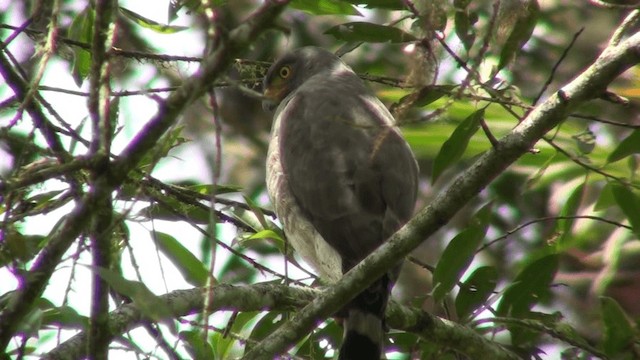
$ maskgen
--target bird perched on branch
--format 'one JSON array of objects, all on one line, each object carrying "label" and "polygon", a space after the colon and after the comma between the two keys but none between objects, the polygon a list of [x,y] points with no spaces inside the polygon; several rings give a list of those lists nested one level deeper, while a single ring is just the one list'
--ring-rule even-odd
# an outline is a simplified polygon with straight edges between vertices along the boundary
[{"label": "bird perched on branch", "polygon": [[[317,47],[304,47],[286,54],[272,65],[264,80],[265,108],[276,108],[267,158],[267,188],[277,215],[283,224],[287,238],[298,253],[319,272],[323,279],[334,282],[384,242],[411,217],[416,199],[418,168],[413,154],[397,128],[391,114],[362,81],[341,59],[328,51]],[[399,271],[398,265],[347,304],[341,313],[345,313],[344,334],[339,359],[381,359],[384,342],[384,315],[391,288]]]}]

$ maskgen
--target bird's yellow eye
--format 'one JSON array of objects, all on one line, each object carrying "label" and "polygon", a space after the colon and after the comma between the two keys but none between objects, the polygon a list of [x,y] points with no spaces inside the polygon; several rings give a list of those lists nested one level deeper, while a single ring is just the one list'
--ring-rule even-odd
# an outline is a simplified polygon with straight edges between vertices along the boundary
[{"label": "bird's yellow eye", "polygon": [[287,65],[282,67],[281,67],[279,71],[279,76],[284,79],[288,78],[291,74],[291,67]]}]

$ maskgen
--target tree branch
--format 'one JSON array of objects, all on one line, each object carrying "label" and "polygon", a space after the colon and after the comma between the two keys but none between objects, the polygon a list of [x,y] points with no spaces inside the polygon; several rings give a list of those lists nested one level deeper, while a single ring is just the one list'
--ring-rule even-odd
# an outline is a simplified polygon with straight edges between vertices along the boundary
[{"label": "tree branch", "polygon": [[229,41],[223,43],[204,59],[198,71],[178,89],[168,97],[166,101],[160,104],[157,114],[146,125],[123,151],[120,157],[114,164],[114,181],[118,183],[122,181],[128,172],[132,170],[149,150],[154,147],[159,139],[175,122],[178,116],[187,105],[204,94],[207,90],[221,74],[241,52],[245,48],[264,30],[271,26],[272,21],[280,14],[289,0],[272,0],[267,2],[253,14],[250,18],[235,29],[229,33]]},{"label": "tree branch", "polygon": [[[229,41],[215,50],[205,59],[197,73],[185,80],[183,85],[160,105],[158,112],[147,124],[124,151],[119,159],[113,162],[110,173],[105,173],[102,178],[105,184],[100,191],[92,191],[85,195],[68,215],[62,224],[51,232],[47,244],[37,257],[28,273],[26,273],[20,289],[15,292],[0,313],[0,352],[4,351],[22,320],[45,289],[51,276],[63,255],[82,231],[86,229],[92,214],[97,210],[103,196],[108,193],[107,188],[114,189],[121,185],[147,152],[150,151],[167,129],[174,124],[182,110],[195,99],[204,94],[209,85],[215,81],[231,63],[262,31],[266,30],[287,4],[289,0],[269,0],[253,13],[249,19],[230,33]],[[27,86],[11,67],[9,61],[0,52],[0,72],[5,77],[10,77],[7,82],[11,86],[18,97],[22,98]],[[34,118],[40,118],[41,112],[39,108],[31,104],[27,109]],[[39,127],[46,130],[46,123],[39,121]],[[60,144],[60,149],[53,150],[66,153]],[[57,142],[55,132],[51,132]]]},{"label": "tree branch", "polygon": [[599,97],[606,89],[609,83],[630,67],[640,62],[640,33],[635,33],[624,41],[606,48],[593,64],[574,80],[534,108],[522,122],[483,155],[428,206],[420,211],[416,216],[385,243],[350,271],[337,283],[325,291],[310,304],[296,314],[292,319],[270,335],[245,355],[245,359],[271,359],[277,354],[285,352],[289,346],[310,332],[316,325],[318,321],[329,316],[396,264],[436,231],[448,222],[459,210],[500,174],[521,156],[528,152],[542,136],[566,118],[570,112],[587,101]]},{"label": "tree branch", "polygon": [[[499,345],[485,338],[480,334],[464,326],[436,317],[418,309],[407,307],[391,302],[387,312],[387,321],[390,326],[397,329],[415,333],[429,342],[448,347],[473,358],[512,359],[521,359]],[[211,296],[214,300],[209,310],[212,313],[218,311],[288,311],[298,309],[306,305],[322,293],[312,288],[263,283],[245,286],[221,285],[213,287]],[[177,290],[159,297],[171,310],[175,318],[199,313],[204,305],[204,288],[196,288],[188,290]],[[108,333],[112,339],[127,331],[142,325],[149,320],[143,313],[132,304],[126,304],[110,314]],[[85,356],[86,332],[81,332],[50,351],[41,359],[45,360],[78,359]]]},{"label": "tree branch", "polygon": [[[111,149],[111,137],[113,133],[110,116],[110,67],[108,50],[113,46],[115,26],[115,17],[118,8],[116,0],[97,0],[95,4],[95,20],[93,26],[90,77],[90,93],[87,104],[92,126],[92,140],[89,152],[95,158],[99,159],[100,164],[92,169],[91,191],[96,192],[99,199],[92,217],[90,232],[92,263],[93,269],[112,269],[112,244],[113,206],[112,189],[106,180],[110,165],[109,156]],[[95,270],[92,274],[91,308],[90,315],[88,352],[93,360],[108,360],[109,346],[109,337],[104,329],[108,327],[109,297],[109,285]]]}]

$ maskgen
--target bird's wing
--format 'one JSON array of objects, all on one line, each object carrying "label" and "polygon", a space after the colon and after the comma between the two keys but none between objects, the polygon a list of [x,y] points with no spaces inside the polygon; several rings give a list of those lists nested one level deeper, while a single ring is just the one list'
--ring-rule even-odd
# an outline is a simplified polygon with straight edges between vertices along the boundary
[{"label": "bird's wing", "polygon": [[322,236],[343,257],[343,270],[348,270],[377,247],[409,217],[414,207],[417,184],[417,167],[412,154],[405,142],[391,123],[391,116],[377,99],[367,91],[357,78],[344,77],[336,81],[332,79],[317,79],[306,84],[294,92],[280,111],[288,116],[282,120],[280,131],[280,154],[291,192],[303,213]]}]

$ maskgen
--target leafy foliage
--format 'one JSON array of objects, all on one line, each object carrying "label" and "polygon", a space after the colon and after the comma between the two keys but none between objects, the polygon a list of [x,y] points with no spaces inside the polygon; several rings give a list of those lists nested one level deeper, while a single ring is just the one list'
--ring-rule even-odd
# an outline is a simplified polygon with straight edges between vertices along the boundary
[{"label": "leafy foliage", "polygon": [[[281,307],[276,293],[237,299],[237,307],[211,313],[216,300],[205,287],[215,285],[228,291],[259,282],[313,286],[319,280],[292,251],[264,193],[264,162],[270,120],[256,95],[268,63],[287,48],[316,44],[337,51],[364,78],[396,117],[421,166],[420,208],[428,204],[486,151],[503,151],[494,145],[594,60],[614,35],[629,38],[638,26],[616,34],[617,22],[632,10],[619,2],[507,1],[291,0],[280,13],[268,11],[277,1],[173,1],[159,12],[127,0],[110,9],[101,2],[11,2],[2,12],[0,66],[4,81],[0,86],[0,345],[2,357],[25,358],[69,352],[72,335],[93,333],[105,338],[110,357],[225,359],[240,357],[296,314],[299,307]],[[452,320],[477,339],[488,355],[493,350],[524,358],[629,359],[640,358],[640,218],[638,69],[633,69],[616,80],[609,90],[571,112],[494,181],[452,219],[438,219],[447,225],[415,250],[394,290],[396,301]],[[388,358],[455,359],[469,357],[454,325],[443,338],[425,336],[429,324],[407,321],[407,328],[389,331]],[[292,357],[318,359],[334,357],[343,332],[338,322],[329,318],[289,347]],[[195,91],[204,72],[196,65],[204,56],[206,64],[225,62]],[[201,302],[188,302],[179,289],[203,287]],[[108,312],[115,336],[93,324]],[[256,25],[245,45],[233,35]],[[98,34],[114,45],[99,53]],[[130,306],[140,310],[137,319],[122,315]],[[180,103],[169,101],[175,95],[188,94]],[[186,301],[188,312],[173,312]]]}]

